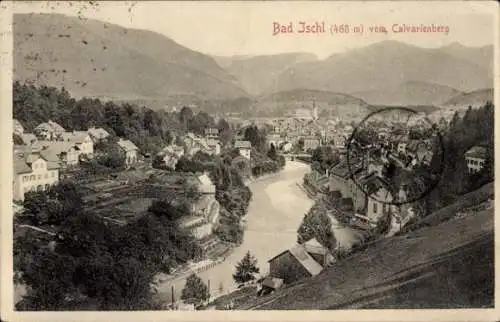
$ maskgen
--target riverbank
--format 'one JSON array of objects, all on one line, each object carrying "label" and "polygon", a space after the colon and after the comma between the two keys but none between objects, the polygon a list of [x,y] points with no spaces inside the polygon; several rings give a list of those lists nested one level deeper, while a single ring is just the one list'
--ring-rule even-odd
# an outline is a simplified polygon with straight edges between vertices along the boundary
[{"label": "riverbank", "polygon": [[[167,274],[161,273],[157,275],[157,282],[161,283],[170,282],[174,281],[178,279],[183,279],[194,273],[197,274],[212,268],[226,260],[227,257],[230,256],[233,251],[239,245],[225,245],[228,246],[227,250],[223,254],[223,255],[214,259],[209,259],[205,258],[197,262],[189,264],[179,268],[172,274]],[[260,182],[274,178],[278,177],[283,170],[273,173],[267,174],[257,177],[252,177],[243,181],[246,186],[255,183]],[[246,213],[241,219],[241,224],[247,214]]]},{"label": "riverbank", "polygon": [[280,171],[273,173],[267,174],[257,177],[253,177],[253,176],[244,180],[244,184],[248,186],[250,184],[264,180],[277,177],[283,170],[280,170]]},{"label": "riverbank", "polygon": [[[211,297],[229,293],[239,286],[233,280],[232,276],[235,266],[243,257],[248,250],[256,257],[262,276],[268,271],[267,260],[279,253],[284,249],[291,247],[296,243],[297,236],[296,232],[304,215],[314,203],[295,185],[309,169],[306,165],[296,162],[287,162],[284,169],[277,173],[270,174],[248,181],[248,187],[252,191],[253,197],[245,217],[245,231],[242,244],[233,248],[223,261],[217,262],[216,266],[206,262],[197,274],[210,288]],[[156,298],[165,303],[170,303],[172,299],[172,287],[175,301],[179,300],[188,272],[174,279],[160,279],[157,288],[158,292]]]}]

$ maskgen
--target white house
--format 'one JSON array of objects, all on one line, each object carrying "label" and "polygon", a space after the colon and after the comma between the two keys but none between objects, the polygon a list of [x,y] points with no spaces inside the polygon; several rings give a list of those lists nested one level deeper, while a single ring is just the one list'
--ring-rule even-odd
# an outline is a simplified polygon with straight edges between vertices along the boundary
[{"label": "white house", "polygon": [[87,132],[79,131],[74,131],[72,132],[66,132],[62,133],[61,137],[63,141],[75,143],[74,144],[78,147],[80,154],[92,159],[94,152],[94,143],[91,137]]},{"label": "white house", "polygon": [[251,143],[248,141],[235,141],[235,148],[237,148],[240,154],[241,155],[246,158],[249,159],[251,158]]},{"label": "white house", "polygon": [[18,155],[14,155],[14,171],[13,194],[14,200],[24,200],[24,195],[29,191],[45,191],[52,185],[56,184],[59,180],[59,166],[57,163],[48,161],[38,153],[27,152]]},{"label": "white house", "polygon": [[478,146],[474,146],[465,153],[464,155],[465,161],[466,159],[468,169],[470,173],[474,173],[480,171],[483,167],[486,161],[487,157],[487,151],[485,147]]},{"label": "white house", "polygon": [[268,135],[267,136],[267,140],[269,147],[273,144],[275,148],[278,148],[283,142],[284,141],[279,133],[273,133]]},{"label": "white house", "polygon": [[130,166],[134,164],[138,161],[138,147],[133,143],[129,140],[124,140],[120,138],[120,139],[117,143],[119,147],[125,154],[125,162],[126,166]]},{"label": "white house", "polygon": [[46,159],[52,162],[58,162],[60,166],[64,167],[67,166],[75,166],[79,164],[79,157],[80,153],[79,149],[74,142],[54,141],[39,141],[32,146],[33,151],[40,151],[41,155]]}]

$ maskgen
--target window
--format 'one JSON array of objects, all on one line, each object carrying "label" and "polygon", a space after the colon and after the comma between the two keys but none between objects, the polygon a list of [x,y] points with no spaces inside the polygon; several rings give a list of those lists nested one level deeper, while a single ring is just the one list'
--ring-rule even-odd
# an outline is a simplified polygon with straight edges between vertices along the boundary
[{"label": "window", "polygon": [[52,177],[55,177],[55,171],[52,171]]},{"label": "window", "polygon": [[35,175],[31,175],[30,178],[32,180],[36,180],[36,176]]},{"label": "window", "polygon": [[23,182],[27,182],[29,180],[29,176],[23,176]]},{"label": "window", "polygon": [[44,178],[47,179],[48,177],[48,173],[45,173]]},{"label": "window", "polygon": [[378,205],[379,204],[375,203],[373,205],[373,213],[376,214],[378,209],[377,210],[378,206]]},{"label": "window", "polygon": [[42,178],[42,176],[40,175],[38,175],[38,180],[41,180]]},{"label": "window", "polygon": [[37,169],[38,168],[38,164],[36,162],[34,165],[34,169]]}]

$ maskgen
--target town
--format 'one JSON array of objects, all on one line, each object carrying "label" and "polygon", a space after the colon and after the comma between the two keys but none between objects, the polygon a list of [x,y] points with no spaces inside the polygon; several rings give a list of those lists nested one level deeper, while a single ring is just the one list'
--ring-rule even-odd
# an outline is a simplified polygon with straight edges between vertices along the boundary
[{"label": "town", "polygon": [[[246,273],[246,277],[240,278],[240,283],[257,282],[260,286],[255,294],[263,296],[304,278],[314,276],[370,241],[395,235],[415,219],[424,217],[426,210],[420,201],[440,178],[443,144],[441,134],[455,121],[441,117],[438,127],[429,122],[425,114],[395,109],[382,110],[356,126],[353,120],[347,124],[338,118],[324,120],[318,117],[319,106],[313,100],[310,105],[278,118],[256,118],[238,123],[229,115],[229,123],[222,119],[207,121],[210,126],[194,129],[198,134],[182,129],[170,139],[170,143],[145,152],[127,137],[116,137],[115,130],[107,125],[68,129],[49,119],[27,130],[21,121],[13,119],[14,161],[13,195],[18,235],[25,236],[26,230],[45,239],[57,235],[58,228],[64,221],[46,218],[32,204],[43,195],[49,204],[57,185],[71,190],[77,186],[81,199],[81,211],[87,212],[113,226],[126,227],[140,221],[142,216],[164,206],[177,212],[174,216],[179,229],[191,236],[195,251],[187,258],[170,261],[157,276],[162,283],[184,278],[191,272],[200,272],[222,262],[241,241],[243,233],[241,220],[231,220],[231,206],[223,197],[232,192],[223,175],[215,182],[220,166],[213,166],[215,162],[230,165],[228,180],[233,180],[231,173],[237,176],[242,187],[260,176],[280,170],[287,162],[303,162],[311,167],[299,186],[316,204],[310,211],[315,212],[318,204],[323,207],[322,214],[330,224],[342,226],[355,241],[347,242],[331,236],[335,229],[319,232],[305,218],[298,230],[298,244],[269,259],[268,275]],[[489,159],[486,145],[479,144],[468,149],[461,157],[467,163],[467,174],[481,173]],[[186,107],[179,113],[170,114],[170,118],[197,117]],[[254,259],[250,252],[245,256],[248,269],[258,272]],[[244,206],[237,217],[241,219],[246,211]],[[206,300],[211,297],[209,292],[200,298]],[[224,308],[235,306],[232,302],[224,304]],[[166,307],[179,309],[179,303]],[[22,91],[25,87],[16,84],[15,88]],[[265,166],[270,162],[279,162],[274,166]],[[174,301],[175,295],[171,294],[170,301]],[[251,198],[247,193],[247,205]],[[467,115],[475,112],[469,109]]]},{"label": "town", "polygon": [[[16,2],[12,25],[13,55],[12,81],[12,112],[5,117],[13,127],[7,152],[12,152],[12,175],[7,199],[13,215],[4,217],[12,231],[14,311],[144,311],[414,309],[494,308],[494,57],[486,20],[448,14],[447,26],[466,25],[479,30],[472,39],[456,33],[434,41],[393,38],[390,32],[382,41],[361,36],[348,43],[333,35],[323,37],[326,21],[338,21],[326,4],[312,9],[308,17],[269,17],[262,9],[275,3],[251,3],[251,16],[239,6],[164,6],[160,3],[110,7],[107,2],[90,2],[53,5]],[[387,24],[372,13],[372,27]],[[214,30],[213,12],[230,19],[219,19]],[[363,22],[346,16],[344,20],[362,27]],[[317,36],[296,37],[303,31]],[[443,37],[439,31],[426,36]],[[255,17],[268,19],[262,25]]]}]

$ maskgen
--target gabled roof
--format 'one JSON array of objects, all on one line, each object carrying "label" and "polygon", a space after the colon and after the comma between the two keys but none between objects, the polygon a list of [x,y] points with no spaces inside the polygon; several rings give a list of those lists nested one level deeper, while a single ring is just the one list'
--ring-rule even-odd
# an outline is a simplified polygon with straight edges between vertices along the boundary
[{"label": "gabled roof", "polygon": [[136,150],[138,150],[138,147],[132,142],[129,140],[125,140],[121,139],[116,143],[126,152]]},{"label": "gabled roof", "polygon": [[28,151],[18,154],[14,154],[13,164],[14,172],[15,174],[31,173],[32,171],[31,164],[39,159],[43,159],[47,165],[47,169],[52,170],[60,168],[57,162],[52,162],[42,155],[40,155],[37,153],[32,153]]},{"label": "gabled roof", "polygon": [[478,146],[474,146],[465,153],[465,157],[470,157],[477,158],[486,159],[487,155],[487,151],[485,147]]},{"label": "gabled roof", "polygon": [[19,156],[14,156],[13,165],[14,173],[19,174],[27,173],[31,173],[32,172],[32,168],[29,166],[27,164],[24,158],[23,158]]},{"label": "gabled roof", "polygon": [[45,131],[57,133],[61,133],[65,132],[65,130],[62,126],[57,123],[50,120],[48,122],[42,123],[38,125],[35,129],[37,131]]},{"label": "gabled roof", "polygon": [[93,128],[89,128],[87,132],[93,137],[98,138],[104,138],[110,135],[107,131],[102,128],[98,128],[92,127]]},{"label": "gabled roof", "polygon": [[87,132],[81,131],[75,131],[71,132],[63,132],[61,135],[61,136],[64,141],[68,141],[73,142],[77,144],[81,144],[89,135]]},{"label": "gabled roof", "polygon": [[276,258],[282,255],[287,252],[289,252],[309,273],[314,276],[320,273],[323,267],[311,257],[307,252],[303,245],[298,245],[288,250],[286,250],[275,256],[267,261],[270,262]]},{"label": "gabled roof", "polygon": [[305,247],[299,245],[290,249],[289,251],[306,270],[313,276],[314,276],[320,273],[322,269],[323,269],[321,265],[317,262],[306,252]]},{"label": "gabled roof", "polygon": [[365,188],[367,193],[370,195],[374,193],[377,193],[380,189],[384,189],[390,193],[393,194],[393,188],[385,180],[374,173],[373,173],[363,178],[365,179],[362,179],[361,183]]},{"label": "gabled roof", "polygon": [[203,185],[213,185],[212,181],[211,180],[207,174],[205,173],[199,176],[198,177],[199,182]]}]

